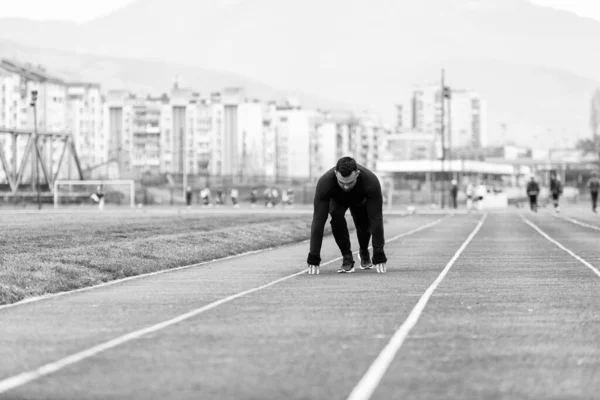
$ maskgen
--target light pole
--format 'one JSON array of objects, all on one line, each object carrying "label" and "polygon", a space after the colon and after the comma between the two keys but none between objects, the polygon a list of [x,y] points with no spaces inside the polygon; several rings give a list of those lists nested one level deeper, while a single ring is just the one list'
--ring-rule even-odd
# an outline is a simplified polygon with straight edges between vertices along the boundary
[{"label": "light pole", "polygon": [[31,101],[30,106],[33,107],[34,124],[33,135],[34,133],[33,142],[35,149],[34,155],[35,159],[35,168],[34,166],[35,174],[35,182],[37,194],[38,209],[41,210],[41,199],[39,177],[39,153],[38,142],[37,119],[37,105],[36,107],[38,92],[36,89],[31,92]]},{"label": "light pole", "polygon": [[441,178],[442,182],[441,189],[441,208],[443,209],[445,206],[445,174],[445,72],[442,68],[441,75],[441,88],[440,92],[441,110],[441,169]]},{"label": "light pole", "polygon": [[[451,89],[445,85],[445,71],[446,70],[442,69],[441,74],[441,90],[440,94],[441,108],[441,145],[442,149],[441,166],[442,191],[441,200],[441,207],[445,208],[446,186],[445,168],[446,154],[446,144],[445,121],[445,99],[451,100]],[[450,106],[449,108],[449,126],[451,121]],[[449,141],[451,140],[450,135],[448,131]]]},{"label": "light pole", "polygon": [[182,167],[183,181],[183,194],[184,202],[186,201],[188,181],[188,170],[187,147],[187,138],[184,129],[180,127],[181,131],[181,136],[183,140],[182,147],[182,155],[183,163]]},{"label": "light pole", "polygon": [[449,170],[451,173],[452,178],[454,178],[452,172],[452,106],[452,97],[451,88],[445,85],[444,90],[444,98],[448,100],[448,158],[450,167]]}]

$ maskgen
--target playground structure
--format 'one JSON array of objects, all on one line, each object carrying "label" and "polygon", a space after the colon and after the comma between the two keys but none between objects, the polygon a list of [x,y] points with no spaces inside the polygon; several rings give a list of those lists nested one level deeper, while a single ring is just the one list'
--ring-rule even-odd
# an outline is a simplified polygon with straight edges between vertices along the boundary
[{"label": "playground structure", "polygon": [[60,179],[71,179],[85,180],[84,175],[71,133],[59,132],[38,132],[27,130],[0,128],[0,161],[4,178],[0,175],[0,195],[12,199],[38,197],[38,203],[43,199],[53,198],[54,182]]}]

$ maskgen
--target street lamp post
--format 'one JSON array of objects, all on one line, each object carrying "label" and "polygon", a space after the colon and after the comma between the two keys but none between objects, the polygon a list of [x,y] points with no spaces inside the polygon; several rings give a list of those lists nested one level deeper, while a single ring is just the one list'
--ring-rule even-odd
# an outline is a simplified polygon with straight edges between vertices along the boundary
[{"label": "street lamp post", "polygon": [[187,138],[185,132],[183,128],[181,128],[181,136],[183,140],[182,147],[182,157],[183,163],[182,167],[183,183],[183,194],[184,202],[186,202],[187,191],[188,181],[188,169]]},{"label": "street lamp post", "polygon": [[445,176],[445,160],[446,156],[445,152],[446,148],[445,143],[445,82],[445,72],[442,68],[441,75],[441,89],[440,93],[441,109],[441,170],[441,178],[442,182],[441,189],[441,209],[445,208],[445,197],[446,193]]},{"label": "street lamp post", "polygon": [[34,89],[31,93],[31,101],[30,105],[33,109],[34,125],[33,135],[34,133],[33,142],[35,149],[33,156],[35,157],[35,165],[34,169],[35,173],[35,182],[37,194],[38,209],[41,210],[41,198],[39,178],[39,154],[38,141],[37,118],[37,101],[38,91]]},{"label": "street lamp post", "polygon": [[454,178],[452,171],[452,95],[450,87],[446,86],[444,89],[444,98],[448,100],[448,154],[449,166],[450,164],[449,170],[451,173],[451,177]]},{"label": "street lamp post", "polygon": [[[445,208],[446,186],[445,170],[446,152],[447,148],[446,147],[445,119],[445,99],[451,99],[451,89],[445,85],[445,71],[446,70],[442,69],[441,76],[441,91],[440,95],[441,107],[441,145],[442,149],[441,166],[442,184],[441,207]],[[449,124],[450,126],[451,117],[450,112],[451,110],[449,106]],[[450,141],[450,132],[448,132],[449,139]]]}]

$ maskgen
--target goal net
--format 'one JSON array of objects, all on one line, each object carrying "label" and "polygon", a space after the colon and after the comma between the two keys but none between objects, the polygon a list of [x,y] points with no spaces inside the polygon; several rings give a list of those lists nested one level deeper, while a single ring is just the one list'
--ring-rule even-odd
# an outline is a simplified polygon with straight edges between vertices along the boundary
[{"label": "goal net", "polygon": [[135,184],[134,180],[56,180],[54,183],[54,207],[65,206],[97,206],[100,200],[97,195],[99,188],[103,195],[102,199],[105,205],[110,207],[115,206],[135,207]]}]

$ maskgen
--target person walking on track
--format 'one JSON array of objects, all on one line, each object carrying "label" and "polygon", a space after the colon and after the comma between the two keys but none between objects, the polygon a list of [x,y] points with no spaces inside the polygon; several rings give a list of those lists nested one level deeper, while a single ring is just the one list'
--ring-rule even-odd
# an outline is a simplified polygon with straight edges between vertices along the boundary
[{"label": "person walking on track", "polygon": [[597,172],[593,172],[592,176],[588,181],[587,186],[590,192],[592,204],[592,209],[594,213],[597,213],[598,194],[600,190],[600,182],[599,173]]},{"label": "person walking on track", "polygon": [[527,194],[529,198],[530,206],[531,211],[536,212],[537,212],[538,208],[537,200],[540,190],[539,184],[536,181],[534,176],[531,176],[530,182],[528,182],[526,189]]},{"label": "person walking on track", "polygon": [[563,186],[556,172],[552,170],[550,180],[550,192],[555,211],[558,213],[560,212],[559,200],[563,192]]},{"label": "person walking on track", "polygon": [[[320,254],[323,238],[324,227],[329,213],[331,217],[331,225],[334,238],[341,252],[343,261],[337,273],[351,273],[355,271],[354,262],[349,234],[345,217],[345,213],[349,209],[355,224],[359,245],[360,269],[372,269],[374,264],[378,273],[385,273],[387,260],[384,250],[385,243],[382,211],[383,201],[381,185],[376,175],[365,167],[358,165],[352,157],[344,157],[339,159],[335,167],[324,173],[317,183],[314,201],[314,210],[311,230],[310,249],[307,260],[309,274],[319,274],[319,267],[321,260]],[[369,242],[372,236],[373,246],[373,259],[371,260],[369,249]]]}]

